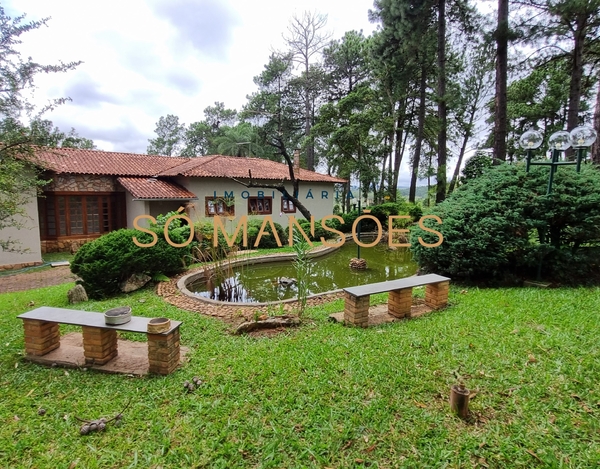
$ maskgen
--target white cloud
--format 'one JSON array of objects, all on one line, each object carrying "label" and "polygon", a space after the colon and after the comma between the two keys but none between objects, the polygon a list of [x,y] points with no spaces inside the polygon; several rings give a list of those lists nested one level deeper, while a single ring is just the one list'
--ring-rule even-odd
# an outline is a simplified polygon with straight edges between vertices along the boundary
[{"label": "white cloud", "polygon": [[368,11],[373,5],[372,0],[306,0],[296,3],[274,0],[105,0],[101,2],[74,0],[14,0],[2,3],[11,15],[26,13],[29,21],[51,16],[48,26],[23,35],[22,53],[41,63],[84,61],[75,71],[39,76],[36,80],[36,100],[40,105],[52,98],[70,96],[73,100],[45,116],[65,131],[73,127],[83,136],[94,139],[99,148],[106,150],[145,152],[148,138],[153,138],[155,125],[161,115],[175,114],[186,124],[201,120],[203,109],[217,101],[225,102],[226,107],[240,109],[249,94],[257,90],[252,78],[262,72],[272,50],[285,48],[283,38],[292,15],[310,11],[328,15],[327,30],[333,33],[333,38],[340,38],[348,30],[362,30],[368,36],[376,27],[368,21]]}]

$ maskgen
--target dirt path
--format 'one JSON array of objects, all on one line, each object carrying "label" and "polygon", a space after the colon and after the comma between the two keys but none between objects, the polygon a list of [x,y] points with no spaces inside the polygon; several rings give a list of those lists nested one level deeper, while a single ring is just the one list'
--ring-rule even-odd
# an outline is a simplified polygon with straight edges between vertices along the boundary
[{"label": "dirt path", "polygon": [[67,283],[74,282],[76,277],[71,272],[68,266],[61,266],[43,270],[34,270],[27,272],[3,276],[0,277],[0,293],[23,291]]}]

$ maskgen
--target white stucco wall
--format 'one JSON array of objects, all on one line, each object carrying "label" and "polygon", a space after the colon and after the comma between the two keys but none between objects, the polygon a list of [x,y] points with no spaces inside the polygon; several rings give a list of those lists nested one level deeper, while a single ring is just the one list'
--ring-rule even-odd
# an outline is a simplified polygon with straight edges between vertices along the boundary
[{"label": "white stucco wall", "polygon": [[[149,214],[148,202],[145,201],[133,200],[134,198],[132,194],[126,191],[126,202],[127,224],[127,228],[134,228],[133,224],[136,217],[140,215],[144,215]],[[148,225],[147,220],[145,219],[139,223],[140,226],[147,227]]]},{"label": "white stucco wall", "polygon": [[[233,195],[235,202],[235,215],[237,219],[244,215],[248,215],[248,197],[259,197],[261,194],[266,197],[272,197],[273,203],[271,216],[275,222],[286,224],[288,215],[294,215],[297,219],[304,218],[298,210],[293,214],[280,214],[282,194],[275,189],[255,188],[248,188],[231,180],[220,178],[182,178],[177,181],[196,195],[198,200],[191,201],[195,208],[189,213],[194,221],[206,218],[205,207],[205,197],[220,197]],[[309,210],[316,220],[332,214],[335,201],[335,193],[334,184],[328,183],[301,182],[299,189],[299,199]],[[287,183],[286,188],[291,193],[292,185]],[[266,182],[272,184],[273,180]],[[260,214],[255,216],[261,218]]]},{"label": "white stucco wall", "polygon": [[42,263],[37,200],[33,193],[26,206],[26,211],[29,216],[28,218],[18,217],[17,220],[23,223],[24,227],[20,229],[11,227],[0,230],[0,239],[4,240],[15,240],[21,243],[14,247],[20,251],[14,252],[3,251],[0,247],[0,267],[5,266],[13,266],[18,267],[24,264],[35,264]]}]

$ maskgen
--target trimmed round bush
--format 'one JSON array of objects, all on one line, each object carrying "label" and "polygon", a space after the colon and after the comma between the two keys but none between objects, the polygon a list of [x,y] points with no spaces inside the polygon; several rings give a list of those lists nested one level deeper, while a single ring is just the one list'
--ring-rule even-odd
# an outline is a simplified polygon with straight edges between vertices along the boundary
[{"label": "trimmed round bush", "polygon": [[[265,230],[260,239],[258,246],[254,246],[258,237],[263,221],[262,219],[249,219],[247,227],[248,245],[249,249],[259,248],[264,249],[270,249],[279,247],[275,238],[272,233],[271,227],[268,223],[265,227]],[[274,226],[282,246],[288,245],[288,233],[279,223],[273,222],[273,226]]]},{"label": "trimmed round bush", "polygon": [[[169,244],[165,239],[163,230],[155,230],[158,239],[156,244],[151,247],[141,247],[136,245],[133,240],[133,236],[142,244],[150,244],[153,239],[151,234],[132,229],[121,229],[107,234],[89,243],[84,244],[77,252],[71,264],[71,271],[83,279],[83,284],[89,297],[95,299],[100,299],[120,293],[120,284],[133,274],[146,274],[152,276],[160,273],[167,275],[181,271],[184,266],[184,257],[190,254],[190,246],[177,248]],[[184,244],[189,235],[189,227],[184,227],[169,231],[169,237],[174,244]]]},{"label": "trimmed round bush", "polygon": [[415,259],[423,271],[437,273],[458,279],[481,280],[485,279],[512,280],[536,276],[538,267],[542,265],[542,274],[544,278],[570,284],[587,283],[598,280],[600,233],[600,172],[593,166],[584,166],[579,174],[573,167],[562,167],[556,172],[552,194],[546,196],[549,168],[533,167],[528,175],[523,165],[504,165],[489,169],[454,192],[444,201],[431,211],[444,222],[439,226],[432,218],[423,222],[425,226],[442,234],[444,239],[439,247],[425,247],[419,241],[420,237],[425,243],[435,244],[439,236],[416,227],[411,232],[411,244]]}]

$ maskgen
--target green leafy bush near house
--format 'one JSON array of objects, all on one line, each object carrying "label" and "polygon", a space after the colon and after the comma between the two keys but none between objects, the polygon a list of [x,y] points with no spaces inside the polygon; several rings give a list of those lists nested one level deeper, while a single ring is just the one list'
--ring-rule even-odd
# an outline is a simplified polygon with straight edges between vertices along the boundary
[{"label": "green leafy bush near house", "polygon": [[[260,238],[258,246],[255,246],[255,244],[264,220],[253,218],[248,220],[247,228],[248,246],[249,249],[257,248],[264,249],[270,249],[279,247],[275,238],[272,232],[271,226],[267,223],[264,231]],[[278,223],[274,222],[273,225],[283,247],[288,244],[288,232]],[[241,244],[242,240],[240,239],[239,243]]]},{"label": "green leafy bush near house", "polygon": [[534,168],[527,174],[523,165],[503,165],[488,170],[457,190],[445,201],[431,211],[442,219],[442,226],[430,219],[425,221],[424,225],[443,234],[444,241],[439,247],[429,248],[419,244],[419,236],[429,245],[438,242],[438,235],[415,227],[411,233],[411,244],[415,259],[423,271],[447,275],[453,278],[478,279],[518,280],[523,277],[535,277],[540,264],[543,278],[571,284],[597,281],[600,262],[600,172],[594,167],[584,166],[579,174],[571,167],[562,167],[556,172],[552,194],[546,195],[549,168]]},{"label": "green leafy bush near house", "polygon": [[[190,255],[190,246],[175,248],[166,241],[163,230],[153,230],[157,237],[157,243],[151,247],[141,247],[136,245],[133,240],[134,236],[142,244],[150,244],[153,240],[152,234],[132,229],[121,229],[107,234],[89,243],[84,244],[77,252],[71,264],[71,271],[83,279],[83,284],[90,298],[99,299],[120,293],[120,283],[128,278],[133,274],[146,274],[152,276],[160,273],[169,275],[180,271],[184,266],[184,258]],[[172,242],[176,244],[182,244],[187,241],[189,234],[189,227],[183,227],[168,231]]]}]

